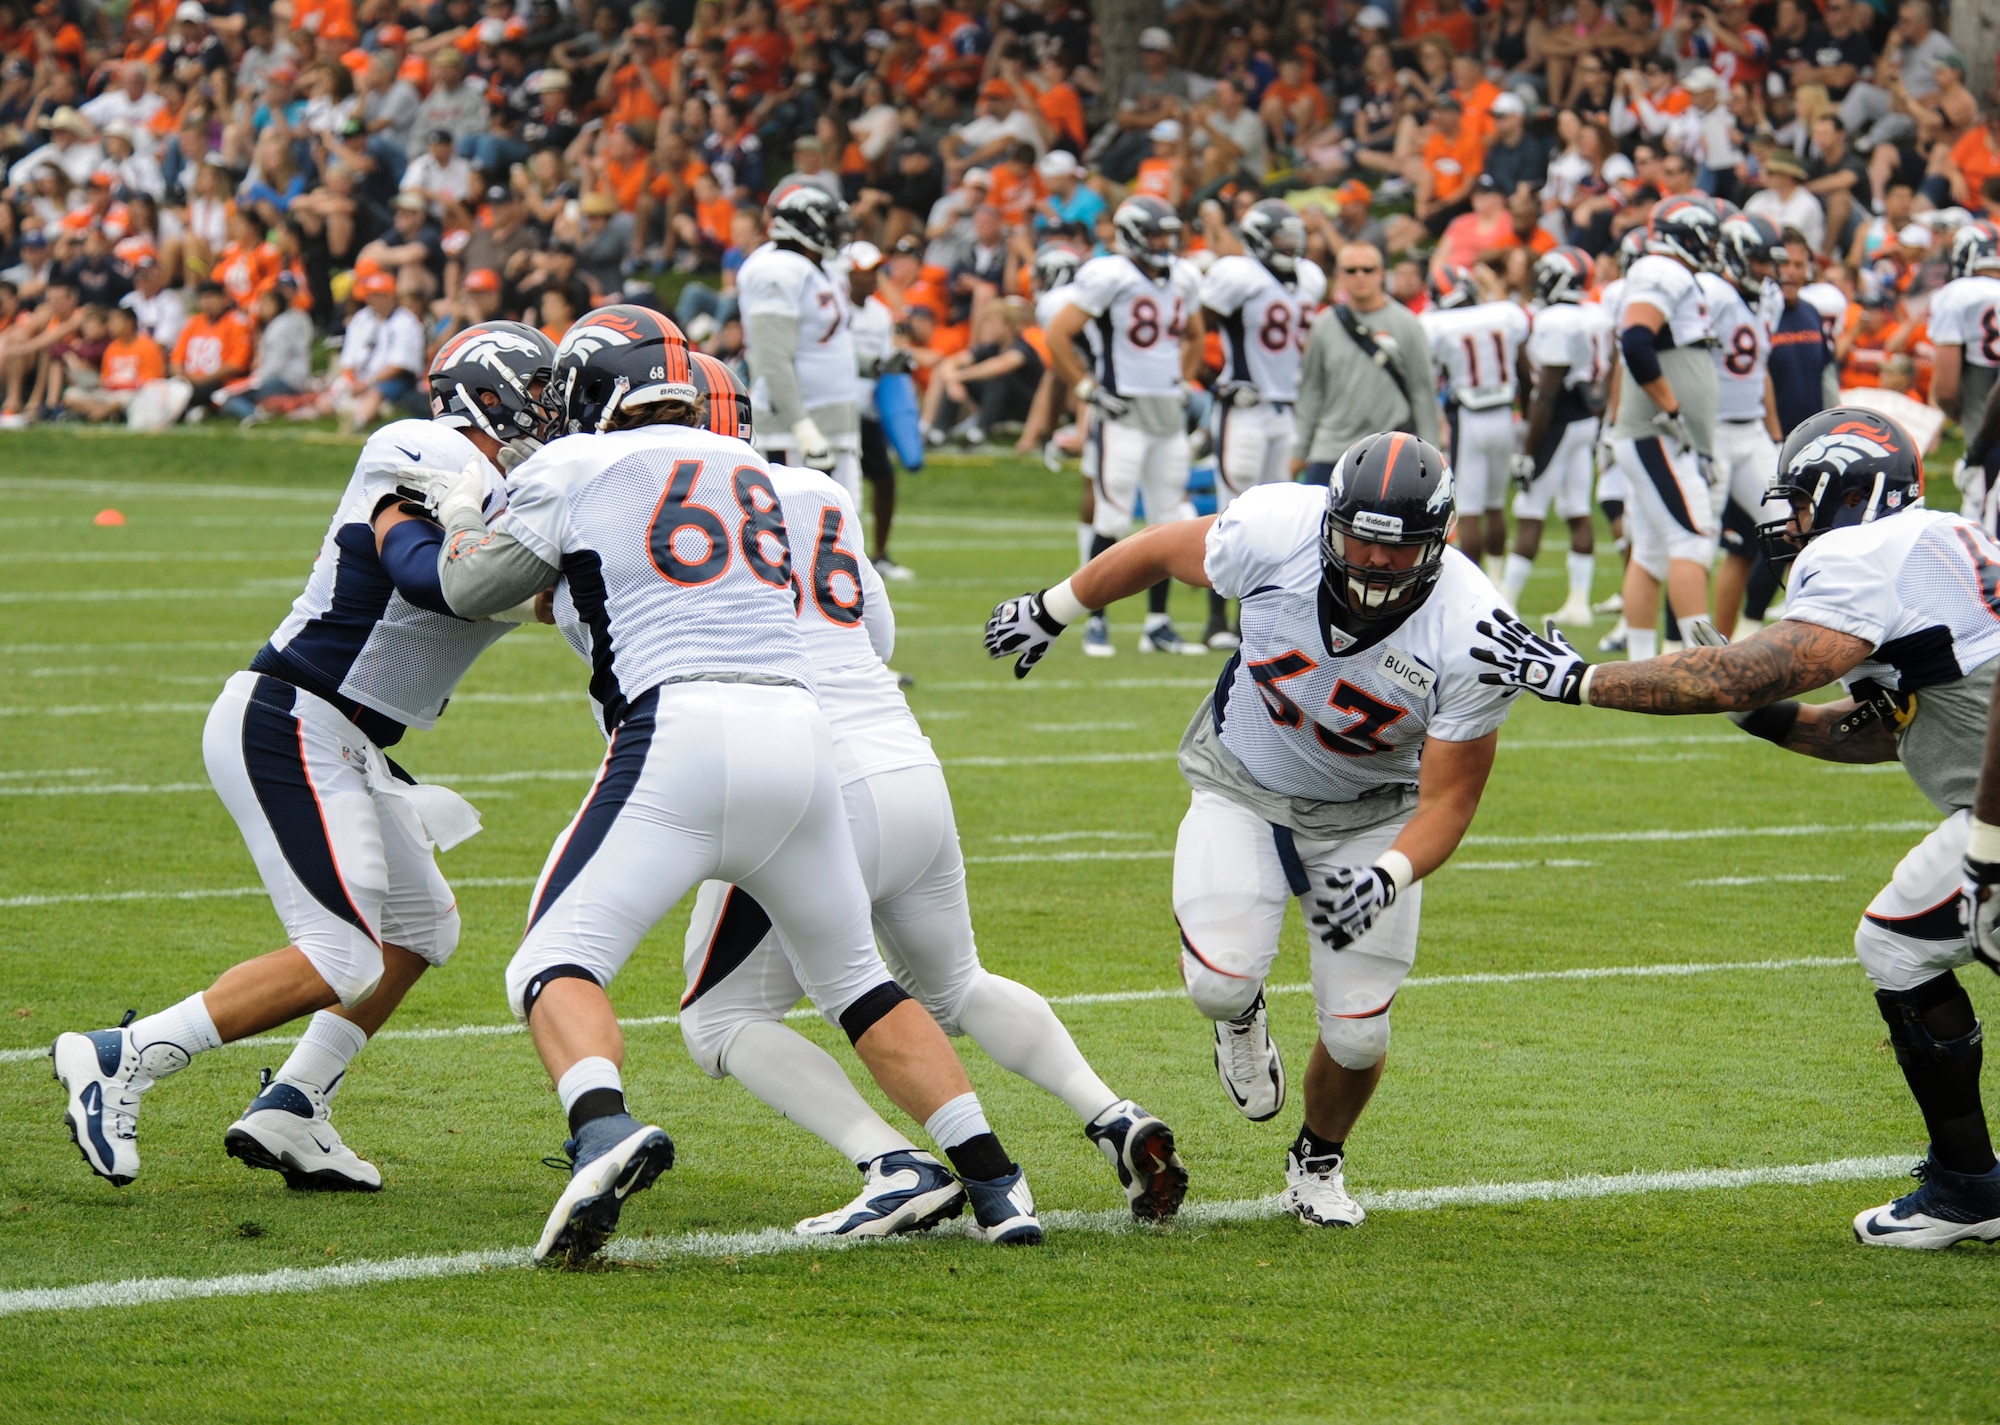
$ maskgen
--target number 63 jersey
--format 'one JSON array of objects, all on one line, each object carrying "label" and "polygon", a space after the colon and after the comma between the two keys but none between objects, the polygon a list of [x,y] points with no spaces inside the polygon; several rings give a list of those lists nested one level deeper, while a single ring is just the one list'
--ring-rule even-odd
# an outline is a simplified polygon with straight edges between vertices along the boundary
[{"label": "number 63 jersey", "polygon": [[1212,713],[1221,742],[1263,790],[1291,799],[1342,804],[1400,789],[1414,789],[1425,738],[1470,742],[1496,730],[1507,718],[1513,693],[1479,682],[1482,666],[1471,658],[1477,620],[1492,618],[1500,596],[1478,567],[1454,549],[1446,549],[1442,574],[1426,600],[1387,636],[1365,643],[1329,622],[1335,607],[1324,593],[1320,542],[1327,488],[1275,483],[1254,487],[1238,497],[1207,533],[1205,567],[1216,593],[1241,600],[1242,644],[1217,684]]},{"label": "number 63 jersey", "polygon": [[574,435],[548,445],[511,474],[509,508],[493,525],[564,574],[556,599],[558,622],[591,665],[590,695],[606,735],[622,723],[630,701],[664,682],[718,675],[815,687],[794,600],[792,555],[779,497],[764,461],[740,441],[681,426],[653,426],[598,435]]}]

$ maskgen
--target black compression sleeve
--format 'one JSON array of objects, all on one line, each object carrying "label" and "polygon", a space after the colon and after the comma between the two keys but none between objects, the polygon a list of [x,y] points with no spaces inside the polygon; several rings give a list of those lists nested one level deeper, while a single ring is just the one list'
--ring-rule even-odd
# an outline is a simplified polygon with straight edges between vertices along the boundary
[{"label": "black compression sleeve", "polygon": [[1801,704],[1795,700],[1785,700],[1746,712],[1730,712],[1728,717],[1745,731],[1781,746],[1788,740],[1800,714]]},{"label": "black compression sleeve", "polygon": [[1620,341],[1626,364],[1636,382],[1642,386],[1660,378],[1663,374],[1656,350],[1656,333],[1642,323],[1636,322],[1623,328]]},{"label": "black compression sleeve", "polygon": [[381,552],[381,564],[400,594],[412,604],[429,611],[456,617],[442,592],[438,566],[438,555],[444,532],[438,525],[427,520],[406,520],[391,527],[384,537]]}]

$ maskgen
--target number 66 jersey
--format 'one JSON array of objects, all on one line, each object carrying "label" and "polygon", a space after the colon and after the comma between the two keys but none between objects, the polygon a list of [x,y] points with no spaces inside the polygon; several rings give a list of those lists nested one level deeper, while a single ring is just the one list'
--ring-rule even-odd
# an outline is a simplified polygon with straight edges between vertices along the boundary
[{"label": "number 66 jersey", "polygon": [[508,509],[493,525],[562,573],[557,614],[591,664],[590,694],[603,732],[619,727],[632,700],[663,683],[717,675],[742,681],[787,683],[815,690],[794,601],[792,560],[780,500],[764,461],[743,442],[682,426],[651,426],[626,431],[566,437],[537,453],[510,475]]},{"label": "number 66 jersey", "polygon": [[1424,740],[1472,741],[1498,729],[1510,710],[1512,693],[1479,682],[1480,665],[1470,658],[1475,623],[1500,607],[1499,593],[1476,565],[1452,548],[1444,552],[1442,573],[1426,599],[1387,634],[1357,639],[1333,622],[1338,607],[1325,591],[1320,542],[1328,495],[1324,487],[1274,483],[1241,494],[1207,532],[1205,569],[1217,594],[1241,600],[1242,645],[1223,672],[1210,705],[1199,712],[1182,745],[1181,766],[1191,782],[1229,796],[1293,830],[1316,835],[1363,829],[1405,816],[1414,802]]}]

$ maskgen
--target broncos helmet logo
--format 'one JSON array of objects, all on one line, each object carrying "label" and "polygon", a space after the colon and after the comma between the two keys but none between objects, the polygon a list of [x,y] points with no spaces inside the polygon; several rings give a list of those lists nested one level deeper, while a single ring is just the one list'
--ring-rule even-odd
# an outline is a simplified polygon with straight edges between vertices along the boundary
[{"label": "broncos helmet logo", "polygon": [[1441,476],[1425,504],[1426,511],[1435,514],[1445,509],[1454,500],[1454,475],[1451,467],[1447,464],[1443,469]]},{"label": "broncos helmet logo", "polygon": [[1844,474],[1857,463],[1873,460],[1886,460],[1897,448],[1879,441],[1873,428],[1859,423],[1845,423],[1808,444],[1793,460],[1794,470],[1822,464],[1831,466],[1837,474]]},{"label": "broncos helmet logo", "polygon": [[522,387],[515,371],[503,358],[504,354],[523,357],[532,361],[540,356],[541,349],[528,340],[506,332],[480,332],[459,348],[441,354],[440,363],[449,356],[449,364],[476,364],[486,368],[518,390]]},{"label": "broncos helmet logo", "polygon": [[557,352],[558,361],[568,358],[584,361],[604,350],[632,345],[638,334],[636,326],[628,321],[613,317],[606,317],[579,323],[564,335]]}]

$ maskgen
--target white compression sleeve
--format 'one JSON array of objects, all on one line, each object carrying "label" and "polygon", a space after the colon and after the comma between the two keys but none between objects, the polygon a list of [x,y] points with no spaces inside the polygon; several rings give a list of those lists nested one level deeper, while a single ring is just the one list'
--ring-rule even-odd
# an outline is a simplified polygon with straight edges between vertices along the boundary
[{"label": "white compression sleeve", "polygon": [[1057,1096],[1086,1123],[1119,1099],[1087,1063],[1068,1031],[1043,997],[1019,983],[987,972],[967,995],[958,1016],[958,1024],[1001,1066]]},{"label": "white compression sleeve", "polygon": [[782,1116],[817,1135],[858,1166],[889,1152],[914,1150],[915,1146],[862,1099],[837,1062],[820,1047],[780,1022],[758,1020],[745,1025],[735,1036],[724,1055],[723,1070]]}]

